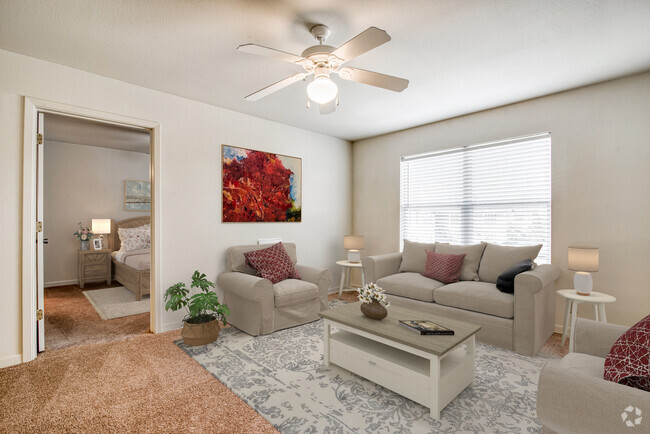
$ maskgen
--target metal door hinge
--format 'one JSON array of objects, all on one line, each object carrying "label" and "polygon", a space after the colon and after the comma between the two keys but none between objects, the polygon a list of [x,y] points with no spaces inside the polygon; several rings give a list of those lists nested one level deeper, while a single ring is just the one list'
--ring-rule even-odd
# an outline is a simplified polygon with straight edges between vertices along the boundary
[{"label": "metal door hinge", "polygon": [[43,231],[43,223],[41,221],[37,221],[36,224],[36,232],[40,233],[41,232]]},{"label": "metal door hinge", "polygon": [[44,313],[42,309],[38,309],[36,315],[38,321],[43,320],[44,316]]},{"label": "metal door hinge", "polygon": [[37,144],[43,144],[43,135],[39,133],[37,135]]}]

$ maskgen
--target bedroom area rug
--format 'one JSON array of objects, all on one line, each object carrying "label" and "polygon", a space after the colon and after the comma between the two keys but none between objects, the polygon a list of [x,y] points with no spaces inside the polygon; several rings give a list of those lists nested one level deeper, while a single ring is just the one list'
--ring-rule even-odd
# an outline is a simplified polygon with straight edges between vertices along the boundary
[{"label": "bedroom area rug", "polygon": [[177,345],[278,429],[283,433],[300,432],[458,432],[541,432],[541,426],[536,418],[535,406],[538,375],[545,363],[555,357],[549,356],[528,357],[478,342],[476,346],[476,371],[474,384],[466,389],[442,411],[440,421],[429,418],[429,409],[334,365],[322,366],[323,338],[323,320],[305,325],[279,331],[269,335],[252,337],[232,327],[223,330],[215,343],[199,347],[188,347],[178,340]]},{"label": "bedroom area rug", "polygon": [[84,291],[82,292],[97,312],[102,320],[107,320],[145,313],[150,311],[150,299],[148,295],[143,296],[141,301],[136,301],[135,294],[123,286]]}]

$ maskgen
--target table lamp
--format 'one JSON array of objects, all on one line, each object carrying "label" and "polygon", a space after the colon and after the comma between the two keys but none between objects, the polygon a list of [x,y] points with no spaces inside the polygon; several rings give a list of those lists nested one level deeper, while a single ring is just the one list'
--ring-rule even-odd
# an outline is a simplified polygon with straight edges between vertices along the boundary
[{"label": "table lamp", "polygon": [[102,246],[104,249],[103,236],[105,234],[109,234],[111,230],[111,219],[92,219],[92,230],[93,234],[99,234]]},{"label": "table lamp", "polygon": [[344,238],[344,248],[348,250],[348,261],[351,263],[356,263],[360,262],[360,254],[359,250],[364,249],[364,236],[352,235],[345,235]]},{"label": "table lamp", "polygon": [[568,252],[568,269],[576,272],[574,276],[574,287],[578,295],[589,295],[593,287],[593,280],[590,272],[597,272],[599,264],[599,249],[594,247],[569,247]]}]

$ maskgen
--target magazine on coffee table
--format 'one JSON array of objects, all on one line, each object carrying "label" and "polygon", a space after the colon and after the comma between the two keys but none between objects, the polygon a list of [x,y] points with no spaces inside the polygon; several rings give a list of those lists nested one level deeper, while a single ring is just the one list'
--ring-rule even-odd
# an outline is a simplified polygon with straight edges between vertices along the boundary
[{"label": "magazine on coffee table", "polygon": [[433,322],[429,320],[399,320],[399,324],[409,329],[422,335],[454,335],[454,331]]}]

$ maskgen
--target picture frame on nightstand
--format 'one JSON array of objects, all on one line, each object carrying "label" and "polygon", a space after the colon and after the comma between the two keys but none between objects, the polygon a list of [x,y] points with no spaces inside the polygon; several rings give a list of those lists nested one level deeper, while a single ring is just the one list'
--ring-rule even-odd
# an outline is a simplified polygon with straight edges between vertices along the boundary
[{"label": "picture frame on nightstand", "polygon": [[102,245],[102,239],[98,238],[99,239],[93,239],[93,246],[94,250],[102,250],[103,246]]}]

